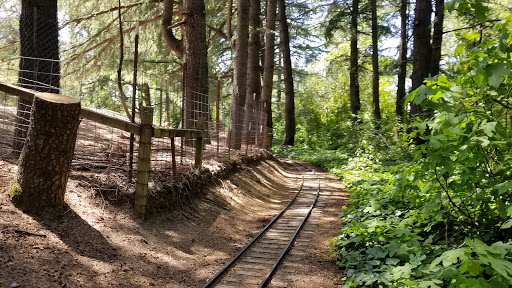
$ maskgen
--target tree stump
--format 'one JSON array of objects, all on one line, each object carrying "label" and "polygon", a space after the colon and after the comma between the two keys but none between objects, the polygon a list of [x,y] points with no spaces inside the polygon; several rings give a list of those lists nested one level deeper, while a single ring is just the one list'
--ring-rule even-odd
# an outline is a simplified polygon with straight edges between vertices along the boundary
[{"label": "tree stump", "polygon": [[35,94],[26,142],[21,153],[15,182],[11,190],[10,197],[14,205],[23,211],[38,214],[64,207],[64,196],[74,150],[79,123],[80,103],[78,99],[57,94],[45,93]]}]

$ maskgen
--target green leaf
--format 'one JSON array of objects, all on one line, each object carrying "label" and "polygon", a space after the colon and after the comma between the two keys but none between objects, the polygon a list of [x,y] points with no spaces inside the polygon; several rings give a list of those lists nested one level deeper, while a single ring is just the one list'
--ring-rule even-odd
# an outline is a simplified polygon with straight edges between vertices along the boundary
[{"label": "green leaf", "polygon": [[483,263],[489,263],[492,268],[499,274],[504,277],[508,279],[512,279],[511,277],[512,275],[512,262],[489,255],[481,255],[480,257]]},{"label": "green leaf", "polygon": [[426,98],[428,96],[432,94],[433,93],[433,89],[430,87],[423,85],[418,88],[414,98],[414,103],[418,105],[422,103]]},{"label": "green leaf", "polygon": [[475,9],[475,15],[478,20],[482,23],[485,23],[487,19],[486,16],[486,11],[483,9]]},{"label": "green leaf", "polygon": [[466,237],[465,239],[465,243],[475,251],[479,256],[486,255],[490,253],[493,254],[498,255],[501,253],[495,249],[491,247],[490,247],[480,240],[476,238],[472,240]]},{"label": "green leaf", "polygon": [[437,140],[433,138],[431,138],[429,142],[429,146],[434,150],[437,150],[442,147],[442,143]]},{"label": "green leaf", "polygon": [[456,57],[463,54],[464,50],[464,49],[466,46],[466,44],[464,43],[460,43],[462,44],[458,44],[455,50],[454,56]]},{"label": "green leaf", "polygon": [[416,268],[416,266],[409,263],[407,263],[403,266],[399,266],[392,269],[393,278],[394,280],[402,278],[410,278],[410,275],[412,271],[412,269]]},{"label": "green leaf", "polygon": [[473,260],[464,260],[459,268],[459,271],[463,274],[467,271],[473,276],[475,276],[480,275],[480,274],[484,269],[480,266],[478,262]]},{"label": "green leaf", "polygon": [[467,254],[464,248],[457,248],[459,249],[449,250],[445,252],[440,256],[433,260],[430,266],[430,268],[432,268],[442,262],[444,267],[446,267],[458,262],[460,258],[460,260],[467,260],[468,258]]},{"label": "green leaf", "polygon": [[512,251],[512,241],[510,241],[506,243],[504,243],[500,241],[494,243],[490,246],[500,252],[502,257],[506,257],[509,251]]},{"label": "green leaf", "polygon": [[442,285],[443,283],[442,281],[435,279],[432,280],[430,280],[422,281],[418,282],[416,287],[425,288],[434,288],[443,287],[438,285]]},{"label": "green leaf", "polygon": [[480,37],[480,36],[479,32],[475,31],[473,32],[464,32],[462,36],[466,39],[471,40],[473,40],[479,37]]},{"label": "green leaf", "polygon": [[495,130],[497,122],[488,122],[480,126],[480,129],[484,131],[484,133],[486,133],[488,137],[491,137],[495,134],[493,133]]},{"label": "green leaf", "polygon": [[500,229],[507,229],[511,227],[512,227],[512,219],[507,220],[503,225],[502,225]]},{"label": "green leaf", "polygon": [[509,38],[509,34],[508,31],[504,31],[506,32],[503,32],[500,38],[499,43],[499,48],[501,52],[506,53],[508,49],[508,46],[506,42],[505,41]]},{"label": "green leaf", "polygon": [[391,236],[396,237],[400,237],[407,236],[411,234],[409,230],[405,229],[400,229],[402,230],[398,230],[394,232]]},{"label": "green leaf", "polygon": [[481,288],[492,288],[489,284],[484,278],[480,277],[478,278],[471,278],[467,279],[466,285],[461,287]]},{"label": "green leaf", "polygon": [[366,251],[367,254],[374,257],[374,258],[379,259],[385,258],[386,254],[387,256],[387,251],[386,251],[380,247],[370,247],[372,248],[368,248]]},{"label": "green leaf", "polygon": [[[487,137],[488,136],[485,136],[481,137],[473,137],[470,139],[475,140],[479,140],[481,143],[482,147],[487,147],[490,143],[490,142]],[[476,142],[478,141],[473,141]]]},{"label": "green leaf", "polygon": [[370,204],[372,205],[367,206],[363,211],[363,212],[368,213],[372,213],[380,210],[381,208],[381,204],[377,201],[375,201]]},{"label": "green leaf", "polygon": [[500,86],[504,79],[503,76],[507,76],[511,73],[510,68],[508,64],[507,63],[503,63],[499,62],[501,63],[496,63],[492,64],[487,67],[489,85],[496,88]]},{"label": "green leaf", "polygon": [[394,266],[400,262],[400,259],[396,258],[387,258],[385,262],[385,264]]},{"label": "green leaf", "polygon": [[[511,189],[512,191],[512,182],[510,181],[506,181],[508,182],[504,182],[500,183],[495,186],[498,190],[498,194],[501,195],[505,193],[508,193]],[[512,206],[511,206],[507,209],[509,209],[507,212],[507,216],[512,216]]]},{"label": "green leaf", "polygon": [[494,276],[496,277],[492,277],[489,281],[490,286],[493,288],[509,288],[512,283],[503,277],[499,276]]}]

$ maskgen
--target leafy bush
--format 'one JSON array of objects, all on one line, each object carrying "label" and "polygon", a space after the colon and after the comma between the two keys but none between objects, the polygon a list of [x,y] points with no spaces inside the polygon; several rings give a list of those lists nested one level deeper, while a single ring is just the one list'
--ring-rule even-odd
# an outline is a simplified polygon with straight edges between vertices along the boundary
[{"label": "leafy bush", "polygon": [[[450,75],[441,75],[426,80],[425,84],[409,95],[407,101],[420,105],[429,117],[425,120],[418,118],[410,125],[415,129],[400,143],[393,140],[391,123],[385,121],[378,133],[364,115],[362,124],[354,125],[345,121],[338,121],[338,132],[345,137],[327,145],[303,138],[299,147],[275,147],[278,152],[321,165],[344,180],[351,193],[349,205],[340,212],[342,226],[339,235],[330,241],[331,251],[337,258],[337,265],[344,270],[346,287],[512,287],[512,243],[511,239],[512,213],[512,123],[510,119],[512,78],[512,15],[496,23],[492,33],[476,42],[474,37],[480,37],[479,33],[464,33],[465,40],[458,45],[450,69]],[[317,139],[329,141],[330,132]],[[327,122],[328,130],[335,130],[333,122]],[[407,144],[424,142],[418,145]]]}]

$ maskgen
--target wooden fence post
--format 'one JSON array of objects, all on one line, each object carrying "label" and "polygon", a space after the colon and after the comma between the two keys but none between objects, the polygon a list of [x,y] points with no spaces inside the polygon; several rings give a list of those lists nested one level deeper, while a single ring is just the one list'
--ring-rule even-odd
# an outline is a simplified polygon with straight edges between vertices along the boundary
[{"label": "wooden fence post", "polygon": [[141,217],[144,220],[146,212],[148,189],[151,159],[151,146],[153,127],[152,128],[153,112],[153,107],[143,107],[141,110],[141,119],[139,147],[137,167],[137,175],[135,195],[135,208],[137,212]]},{"label": "wooden fence post", "polygon": [[195,161],[195,168],[201,171],[202,169],[203,150],[204,148],[204,133],[206,124],[205,122],[205,118],[201,117],[199,117],[198,121],[196,126],[198,130],[202,130],[203,132],[202,136],[196,138],[196,142]]}]

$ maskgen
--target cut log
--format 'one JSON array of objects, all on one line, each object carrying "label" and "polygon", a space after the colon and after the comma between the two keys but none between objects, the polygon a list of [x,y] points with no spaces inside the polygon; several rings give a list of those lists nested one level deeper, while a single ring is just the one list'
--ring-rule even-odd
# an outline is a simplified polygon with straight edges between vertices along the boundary
[{"label": "cut log", "polygon": [[23,211],[36,214],[42,214],[64,206],[64,196],[74,150],[79,123],[80,103],[78,99],[51,93],[37,93],[34,98],[26,142],[21,153],[15,182],[10,193],[11,200],[16,207]]}]

